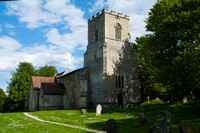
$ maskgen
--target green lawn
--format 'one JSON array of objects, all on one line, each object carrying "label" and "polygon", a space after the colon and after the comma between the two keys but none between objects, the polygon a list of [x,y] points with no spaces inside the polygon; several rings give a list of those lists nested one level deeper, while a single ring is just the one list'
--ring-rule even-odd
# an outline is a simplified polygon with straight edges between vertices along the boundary
[{"label": "green lawn", "polygon": [[[29,114],[33,115],[45,120],[56,122],[64,123],[94,129],[102,130],[106,130],[106,121],[109,119],[116,119],[120,133],[128,133],[132,132],[139,133],[148,133],[150,128],[155,124],[153,123],[164,122],[163,114],[164,115],[164,110],[168,110],[172,112],[172,121],[173,122],[169,123],[172,127],[175,133],[179,133],[179,126],[182,122],[186,120],[191,121],[195,123],[200,127],[200,104],[196,104],[192,103],[188,104],[184,104],[178,103],[179,104],[159,105],[143,105],[140,107],[130,108],[108,109],[103,109],[101,116],[95,116],[95,109],[87,109],[87,114],[82,115],[79,110],[51,110],[43,111],[29,112]],[[5,132],[11,132],[9,133],[16,132],[47,132],[54,133],[59,132],[57,133],[64,132],[88,132],[82,130],[70,128],[68,127],[51,124],[43,122],[39,122],[28,117],[21,113],[5,113],[0,115],[0,132],[4,133]],[[145,113],[149,121],[147,125],[141,127],[138,123],[138,116],[141,112]]]},{"label": "green lawn", "polygon": [[43,122],[39,122],[26,116],[22,113],[3,113],[5,114],[0,114],[0,133],[33,133],[31,132],[38,133],[63,133],[80,132],[87,132],[87,131],[76,129],[68,127],[51,124]]},{"label": "green lawn", "polygon": [[[147,133],[154,123],[163,122],[164,122],[164,111],[167,110],[171,111],[172,115],[172,122],[168,124],[170,124],[175,132],[179,133],[179,125],[184,121],[191,121],[196,123],[200,128],[200,104],[196,105],[193,103],[188,104],[184,104],[178,103],[180,104],[162,105],[144,105],[140,107],[131,108],[109,109],[103,109],[102,115],[100,116],[95,116],[95,109],[87,109],[87,114],[82,115],[79,110],[52,110],[44,111],[30,112],[29,114],[37,116],[42,119],[50,121],[52,121],[74,125],[91,128],[91,129],[106,130],[106,121],[109,119],[115,119],[117,122],[119,130],[119,132],[128,133],[128,132],[143,133]],[[140,126],[138,122],[138,117],[139,113],[143,113],[141,112],[145,113],[149,121],[149,123],[148,124],[144,126]]]}]

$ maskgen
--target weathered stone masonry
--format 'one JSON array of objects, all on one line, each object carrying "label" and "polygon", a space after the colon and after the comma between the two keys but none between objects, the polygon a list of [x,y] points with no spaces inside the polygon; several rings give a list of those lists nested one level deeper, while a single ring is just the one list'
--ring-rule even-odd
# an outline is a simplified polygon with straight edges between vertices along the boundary
[{"label": "weathered stone masonry", "polygon": [[[47,97],[51,99],[57,98],[58,99],[64,99],[59,102],[48,105],[48,107],[56,108],[60,108],[62,104],[62,109],[67,109],[89,107],[94,107],[98,104],[102,104],[103,108],[116,107],[129,107],[140,102],[140,83],[139,79],[137,75],[137,67],[136,56],[134,51],[129,42],[130,40],[130,23],[129,16],[114,12],[115,11],[108,11],[108,9],[104,9],[92,17],[88,19],[88,42],[87,49],[84,55],[84,68],[79,69],[72,72],[66,71],[62,73],[58,74],[54,77],[54,83],[63,83],[65,90],[62,94],[56,95],[52,94]],[[33,102],[31,101],[37,99],[29,99],[29,110],[46,109],[50,108],[45,108],[45,104],[43,104],[41,109],[40,107],[42,103],[41,101],[45,102],[43,98],[39,97],[39,102],[36,106],[32,106]],[[29,97],[34,97],[32,95],[36,94],[36,91],[31,87]],[[43,93],[41,91],[37,93]],[[55,100],[50,100],[53,102]],[[31,92],[35,91],[35,93]],[[56,85],[55,88],[56,91]]]}]

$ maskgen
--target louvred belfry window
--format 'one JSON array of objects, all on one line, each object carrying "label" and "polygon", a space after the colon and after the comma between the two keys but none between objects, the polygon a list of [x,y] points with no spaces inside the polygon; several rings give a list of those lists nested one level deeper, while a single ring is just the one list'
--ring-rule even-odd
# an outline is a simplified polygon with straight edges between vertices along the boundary
[{"label": "louvred belfry window", "polygon": [[95,42],[98,41],[98,29],[96,29],[95,32]]},{"label": "louvred belfry window", "polygon": [[115,39],[121,40],[121,32],[122,28],[121,28],[120,24],[117,24],[115,28]]}]

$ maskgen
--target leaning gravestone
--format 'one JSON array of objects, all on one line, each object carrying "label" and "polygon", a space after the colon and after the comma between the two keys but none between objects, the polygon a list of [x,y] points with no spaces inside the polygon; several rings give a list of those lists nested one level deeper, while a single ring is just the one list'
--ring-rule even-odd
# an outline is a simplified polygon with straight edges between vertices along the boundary
[{"label": "leaning gravestone", "polygon": [[150,133],[173,133],[173,131],[171,127],[171,126],[168,125],[164,123],[156,123],[156,125],[155,123],[151,129],[150,128]]},{"label": "leaning gravestone", "polygon": [[116,121],[114,119],[110,119],[107,121],[106,122],[107,133],[118,133],[118,127]]},{"label": "leaning gravestone", "polygon": [[81,109],[81,114],[87,114],[87,113],[86,109]]},{"label": "leaning gravestone", "polygon": [[102,107],[99,103],[96,108],[96,116],[101,115]]},{"label": "leaning gravestone", "polygon": [[139,122],[140,125],[144,125],[148,123],[148,120],[144,113],[140,113],[138,118]]},{"label": "leaning gravestone", "polygon": [[197,125],[194,123],[186,121],[187,122],[183,122],[181,126],[179,127],[180,133],[200,133],[200,131]]},{"label": "leaning gravestone", "polygon": [[165,111],[164,114],[164,119],[167,121],[165,122],[170,122],[172,117],[171,112],[167,111]]}]

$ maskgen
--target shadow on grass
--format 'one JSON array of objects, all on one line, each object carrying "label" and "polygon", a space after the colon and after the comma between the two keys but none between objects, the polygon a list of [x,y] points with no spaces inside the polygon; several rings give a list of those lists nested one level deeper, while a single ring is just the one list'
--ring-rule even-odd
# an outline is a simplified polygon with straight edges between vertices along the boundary
[{"label": "shadow on grass", "polygon": [[[104,109],[102,110],[102,114],[108,114],[113,115],[114,113],[127,114],[127,113],[133,116],[133,118],[124,119],[120,119],[116,120],[116,121],[118,125],[118,131],[121,132],[125,133],[134,132],[144,133],[149,132],[149,129],[156,123],[164,122],[165,124],[164,115],[164,111],[169,110],[172,114],[172,120],[170,123],[166,123],[169,125],[173,128],[174,132],[179,132],[179,127],[182,123],[184,121],[191,121],[195,123],[200,127],[200,112],[199,114],[200,107],[199,105],[187,104],[177,105],[172,107],[170,106],[174,104],[170,104],[166,105],[144,105],[140,107],[128,108],[120,108],[108,109]],[[106,121],[102,121],[104,122],[99,122],[87,124],[88,127],[91,128],[101,130],[106,130]],[[138,117],[139,113],[145,113],[145,114],[148,119],[148,124],[143,126],[139,125],[138,121]],[[89,109],[88,112],[95,113],[95,109]]]},{"label": "shadow on grass", "polygon": [[[145,133],[149,132],[149,130],[151,127],[151,123],[143,126],[139,125],[138,121],[137,119],[133,119],[129,118],[130,119],[122,119],[116,120],[118,127],[118,132],[121,133],[128,133],[132,132],[139,133]],[[101,130],[106,131],[106,121],[102,121],[104,122],[99,122],[87,124],[87,127],[93,129]]]}]

